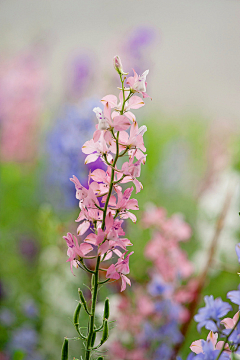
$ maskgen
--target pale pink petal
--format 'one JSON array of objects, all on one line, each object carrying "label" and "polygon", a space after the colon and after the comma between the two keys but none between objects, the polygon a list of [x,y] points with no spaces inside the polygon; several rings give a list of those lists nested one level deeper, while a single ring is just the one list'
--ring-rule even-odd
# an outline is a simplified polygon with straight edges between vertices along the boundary
[{"label": "pale pink petal", "polygon": [[218,334],[216,333],[212,333],[214,332],[210,331],[207,337],[207,340],[210,340],[212,343],[215,348],[216,342],[217,344]]},{"label": "pale pink petal", "polygon": [[128,111],[124,114],[124,115],[128,117],[131,121],[135,122],[136,121],[136,117],[135,116],[132,112]]},{"label": "pale pink petal", "polygon": [[97,237],[97,235],[93,233],[90,233],[84,240],[84,241],[94,245],[96,245]]},{"label": "pale pink petal", "polygon": [[102,255],[106,253],[109,249],[109,241],[105,241],[102,245],[100,245],[98,252],[99,255]]},{"label": "pale pink petal", "polygon": [[100,169],[97,169],[93,171],[90,176],[91,176],[91,178],[95,181],[99,182],[103,182],[105,180],[106,176],[106,172],[104,170]]},{"label": "pale pink petal", "polygon": [[131,286],[131,282],[130,279],[125,276],[126,275],[121,274],[122,281],[121,290],[120,290],[121,292],[125,290],[126,288],[126,283],[130,286]]},{"label": "pale pink petal", "polygon": [[92,247],[90,244],[83,242],[85,243],[81,243],[80,245],[80,249],[84,255],[85,255],[91,251],[92,251],[93,248]]},{"label": "pale pink petal", "polygon": [[109,120],[111,120],[111,108],[109,103],[107,101],[105,104],[103,114],[104,112],[104,117]]},{"label": "pale pink petal", "polygon": [[98,153],[93,153],[95,154],[91,154],[87,156],[85,160],[85,164],[88,164],[97,160],[99,156]]},{"label": "pale pink petal", "polygon": [[110,145],[112,144],[113,140],[111,132],[107,130],[106,132],[105,130],[104,137],[104,138],[107,144]]},{"label": "pale pink petal", "polygon": [[106,274],[106,278],[109,278],[118,280],[120,278],[120,274],[116,271],[114,264],[112,264],[108,269]]},{"label": "pale pink petal", "polygon": [[234,326],[234,320],[230,318],[226,318],[221,321],[221,322],[225,327],[227,329],[232,329]]},{"label": "pale pink petal", "polygon": [[101,130],[96,130],[93,135],[93,139],[95,143],[96,142],[99,140],[101,134]]},{"label": "pale pink petal", "polygon": [[201,344],[203,340],[201,338],[200,340],[194,341],[191,345],[190,347],[191,351],[192,351],[197,354],[202,353],[203,351],[202,346]]},{"label": "pale pink petal", "polygon": [[133,109],[137,109],[145,105],[145,104],[142,99],[138,96],[132,96],[129,100],[129,102],[128,107]]},{"label": "pale pink petal", "polygon": [[101,101],[104,105],[107,101],[109,104],[111,108],[112,106],[112,108],[117,106],[117,97],[114,95],[108,95],[104,97],[101,100]]},{"label": "pale pink petal", "polygon": [[90,226],[90,222],[88,221],[84,221],[78,226],[77,230],[77,234],[80,235],[82,235],[88,230]]},{"label": "pale pink petal", "polygon": [[131,124],[129,120],[126,116],[122,115],[118,115],[120,116],[116,116],[113,121],[114,127],[116,131],[123,131],[128,129]]}]

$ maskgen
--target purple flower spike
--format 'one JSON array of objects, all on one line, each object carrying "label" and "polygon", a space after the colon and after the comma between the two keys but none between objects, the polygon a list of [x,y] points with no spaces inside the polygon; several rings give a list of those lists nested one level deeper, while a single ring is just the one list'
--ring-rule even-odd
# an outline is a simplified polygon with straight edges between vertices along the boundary
[{"label": "purple flower spike", "polygon": [[216,332],[217,328],[220,324],[220,318],[221,318],[227,314],[232,309],[231,305],[226,302],[223,302],[221,298],[214,299],[212,295],[209,296],[205,296],[204,299],[206,306],[203,308],[199,309],[199,313],[198,314],[194,316],[195,321],[199,323],[197,327],[198,331],[200,332],[200,331],[203,326],[207,329]]}]

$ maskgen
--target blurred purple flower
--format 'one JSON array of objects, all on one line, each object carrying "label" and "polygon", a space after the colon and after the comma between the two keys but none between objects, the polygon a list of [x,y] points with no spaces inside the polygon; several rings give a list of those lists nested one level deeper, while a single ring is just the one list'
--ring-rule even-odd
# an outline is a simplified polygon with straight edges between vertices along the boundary
[{"label": "blurred purple flower", "polygon": [[68,66],[67,77],[68,75],[67,84],[67,96],[71,99],[78,99],[85,93],[88,86],[91,80],[94,68],[93,63],[92,57],[88,54],[80,54],[71,59],[70,63]]},{"label": "blurred purple flower", "polygon": [[22,236],[19,241],[18,245],[20,254],[22,255],[22,257],[30,263],[33,263],[36,259],[37,253],[38,255],[39,248],[35,240],[26,236]]},{"label": "blurred purple flower", "polygon": [[35,329],[31,327],[28,325],[23,325],[23,326],[13,331],[13,335],[10,344],[10,349],[13,350],[22,350],[26,352],[26,353],[30,353],[35,350],[35,348],[38,342],[38,335]]},{"label": "blurred purple flower", "polygon": [[65,105],[60,115],[52,129],[49,133],[46,140],[47,171],[45,175],[46,183],[45,189],[48,197],[54,204],[60,208],[77,206],[78,202],[75,198],[75,190],[72,184],[69,180],[73,175],[77,176],[84,187],[87,187],[87,176],[90,169],[103,168],[104,164],[100,160],[90,164],[88,166],[84,165],[85,159],[85,155],[81,152],[81,148],[85,141],[90,139],[95,129],[95,124],[96,118],[93,109],[97,104],[93,98],[81,103],[81,106],[71,104]]},{"label": "blurred purple flower", "polygon": [[0,313],[0,322],[1,324],[6,326],[10,326],[15,322],[16,318],[15,316],[8,308],[2,307]]},{"label": "blurred purple flower", "polygon": [[195,321],[200,323],[197,326],[199,333],[201,329],[204,325],[205,328],[214,332],[216,332],[220,324],[220,318],[226,315],[232,309],[231,305],[226,302],[223,302],[221,298],[214,299],[212,295],[208,296],[205,296],[204,299],[206,305],[204,308],[200,308],[198,314],[194,316]]},{"label": "blurred purple flower", "polygon": [[30,299],[26,301],[23,306],[23,310],[26,316],[30,318],[34,318],[38,317],[39,313],[39,311],[34,300],[32,299]]},{"label": "blurred purple flower", "polygon": [[153,27],[147,26],[142,26],[135,28],[132,32],[128,33],[127,40],[123,46],[124,53],[126,53],[126,58],[128,59],[129,63],[133,64],[134,69],[138,73],[142,73],[145,68],[149,68],[149,47],[153,44],[156,39],[156,31]]}]

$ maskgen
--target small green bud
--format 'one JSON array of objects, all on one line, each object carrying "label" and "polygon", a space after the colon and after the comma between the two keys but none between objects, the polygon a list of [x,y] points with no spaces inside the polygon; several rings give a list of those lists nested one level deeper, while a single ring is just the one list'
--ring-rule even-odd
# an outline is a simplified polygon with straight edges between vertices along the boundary
[{"label": "small green bud", "polygon": [[64,342],[62,348],[61,360],[68,360],[68,339],[66,338],[65,337]]},{"label": "small green bud", "polygon": [[86,301],[82,292],[79,287],[78,291],[80,299],[81,302],[86,312],[89,314],[89,311],[88,310]]},{"label": "small green bud", "polygon": [[78,330],[79,322],[79,317],[82,304],[79,302],[75,310],[73,318],[74,325],[78,333],[79,333],[79,328]]},{"label": "small green bud", "polygon": [[101,356],[96,359],[98,360],[103,360],[105,359]]},{"label": "small green bud", "polygon": [[108,339],[109,333],[108,326],[108,322],[105,318],[104,320],[103,329],[102,339],[101,340],[101,344],[103,344]]},{"label": "small green bud", "polygon": [[93,332],[91,342],[91,347],[94,347],[94,345],[96,337],[96,332]]},{"label": "small green bud", "polygon": [[109,318],[109,314],[110,310],[108,309],[110,309],[109,302],[109,298],[107,298],[105,299],[104,312],[104,319],[108,319]]}]

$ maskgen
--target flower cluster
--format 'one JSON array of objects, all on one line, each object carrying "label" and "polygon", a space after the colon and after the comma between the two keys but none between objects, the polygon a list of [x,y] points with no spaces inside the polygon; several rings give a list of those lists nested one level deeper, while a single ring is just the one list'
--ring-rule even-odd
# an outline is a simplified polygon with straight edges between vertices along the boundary
[{"label": "flower cluster", "polygon": [[[198,360],[203,360],[207,359],[216,360],[231,360],[231,354],[235,354],[240,355],[240,322],[239,311],[231,318],[227,318],[221,319],[233,308],[228,302],[223,302],[221,298],[214,299],[212,295],[210,296],[205,296],[205,307],[199,309],[198,313],[194,318],[197,323],[199,332],[203,326],[210,331],[206,341],[202,339],[193,342],[190,347],[193,353],[191,354],[190,353],[191,359]],[[227,298],[231,300],[232,303],[237,304],[240,308],[240,290],[235,290],[227,293]],[[240,244],[236,244],[236,252],[239,260],[239,252]],[[222,338],[222,341],[217,342],[218,338]]]},{"label": "flower cluster", "polygon": [[[152,206],[144,213],[143,222],[145,227],[149,227],[154,229],[153,237],[148,243],[145,250],[145,256],[153,261],[153,266],[150,271],[150,282],[145,286],[141,287],[139,286],[134,289],[134,300],[125,296],[120,300],[118,326],[124,334],[128,333],[128,339],[126,344],[126,336],[120,341],[114,342],[111,347],[112,357],[121,360],[124,353],[124,359],[130,360],[139,359],[170,359],[173,353],[173,346],[182,340],[182,335],[180,331],[180,325],[188,320],[189,314],[185,305],[192,301],[197,283],[192,280],[186,281],[192,273],[193,269],[192,265],[179,245],[180,241],[187,241],[191,235],[191,229],[189,225],[183,221],[179,215],[174,215],[168,219],[165,209]],[[182,284],[184,279],[185,285]],[[139,357],[139,349],[141,350]]]},{"label": "flower cluster", "polygon": [[[77,230],[77,234],[80,238],[80,243],[75,235],[69,233],[63,238],[67,241],[69,261],[72,272],[74,267],[81,267],[92,275],[91,287],[92,299],[90,310],[79,288],[80,304],[90,316],[87,333],[82,335],[80,328],[76,327],[79,336],[85,341],[86,360],[90,359],[91,353],[100,347],[108,339],[108,300],[106,298],[103,322],[98,329],[94,323],[95,319],[95,311],[98,289],[99,285],[109,281],[121,279],[121,291],[126,290],[126,284],[132,284],[126,275],[130,272],[129,265],[129,258],[133,252],[128,253],[127,247],[133,244],[125,237],[125,233],[122,227],[124,219],[129,218],[136,223],[136,217],[131,210],[138,210],[138,203],[136,199],[132,199],[133,186],[125,189],[121,186],[133,181],[137,193],[143,188],[138,178],[141,172],[141,165],[145,163],[146,157],[143,135],[147,129],[145,125],[139,128],[135,116],[130,110],[144,106],[144,102],[138,94],[147,97],[146,90],[146,71],[140,76],[134,72],[134,77],[125,77],[120,58],[116,56],[114,60],[114,67],[120,76],[121,84],[121,89],[118,100],[115,95],[108,95],[102,98],[103,109],[96,107],[92,110],[96,115],[98,123],[92,139],[85,142],[82,148],[83,153],[87,155],[85,164],[92,163],[99,159],[106,165],[106,170],[98,168],[89,173],[87,186],[82,185],[75,175],[70,180],[75,184],[76,196],[79,202],[80,214],[76,220],[79,224]],[[88,268],[85,262],[87,258],[96,259],[95,271]],[[99,345],[94,346],[97,331],[103,331],[102,339]],[[99,274],[104,271],[107,278],[101,282]],[[74,323],[78,317],[81,308],[77,307]],[[63,347],[63,353],[66,353],[67,341],[66,338]],[[111,259],[111,265],[100,264]]]}]

